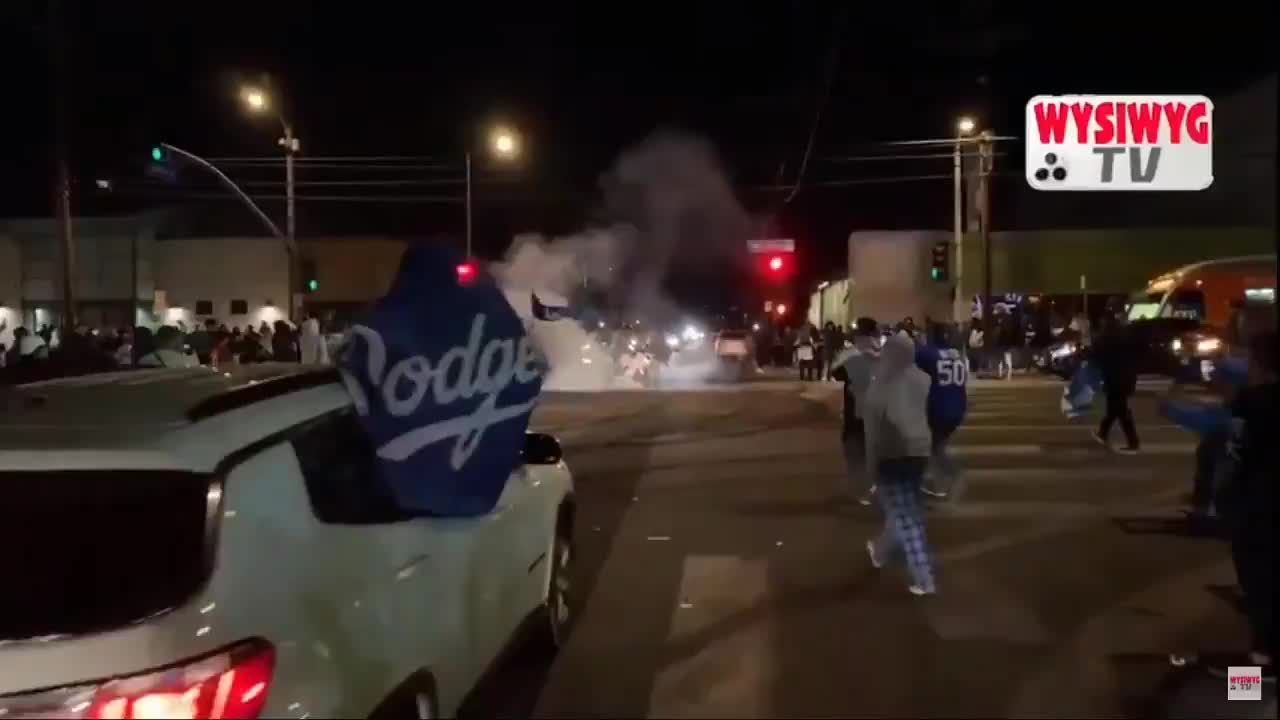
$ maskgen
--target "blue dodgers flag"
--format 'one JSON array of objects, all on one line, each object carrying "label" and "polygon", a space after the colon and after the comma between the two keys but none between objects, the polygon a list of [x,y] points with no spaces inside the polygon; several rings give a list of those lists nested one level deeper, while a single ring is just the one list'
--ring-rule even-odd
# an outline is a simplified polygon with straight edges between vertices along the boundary
[{"label": "blue dodgers flag", "polygon": [[1061,411],[1069,418],[1074,419],[1089,413],[1096,392],[1101,389],[1102,383],[1100,375],[1092,364],[1086,361],[1082,363],[1071,379],[1063,394],[1060,404]]},{"label": "blue dodgers flag", "polygon": [[524,330],[523,323],[490,278],[482,275],[461,284],[455,270],[460,259],[437,247],[414,243],[406,250],[392,288],[353,329],[337,362],[342,378],[379,457],[382,476],[403,510],[443,516],[471,516],[492,511],[522,453],[528,421],[540,391],[546,365]]},{"label": "blue dodgers flag", "polygon": [[542,303],[535,293],[531,293],[531,300],[532,314],[536,319],[546,321],[554,321],[571,318],[574,316],[569,306],[549,306]]}]

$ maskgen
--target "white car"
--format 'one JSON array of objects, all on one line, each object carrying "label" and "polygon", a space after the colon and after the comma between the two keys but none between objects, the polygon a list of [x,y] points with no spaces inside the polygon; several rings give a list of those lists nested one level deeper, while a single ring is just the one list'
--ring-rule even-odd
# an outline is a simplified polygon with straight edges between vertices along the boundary
[{"label": "white car", "polygon": [[513,472],[494,511],[476,518],[409,517],[396,509],[380,483],[369,482],[375,457],[335,371],[269,364],[246,366],[228,374],[206,368],[135,370],[0,388],[0,633],[0,718],[432,717],[453,715],[525,630],[534,630],[553,648],[563,641],[572,618],[568,579],[574,505],[572,481],[554,437],[529,433],[522,466]]}]

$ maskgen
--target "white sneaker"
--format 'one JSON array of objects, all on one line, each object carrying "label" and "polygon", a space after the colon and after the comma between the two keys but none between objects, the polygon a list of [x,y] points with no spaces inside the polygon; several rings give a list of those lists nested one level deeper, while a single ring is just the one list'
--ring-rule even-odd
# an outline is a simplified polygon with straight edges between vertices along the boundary
[{"label": "white sneaker", "polygon": [[908,591],[913,595],[918,596],[930,596],[936,594],[936,590],[927,590],[920,586],[913,584],[908,587]]},{"label": "white sneaker", "polygon": [[877,556],[873,540],[867,540],[865,545],[869,558],[873,568],[878,569],[882,568],[882,564]]}]

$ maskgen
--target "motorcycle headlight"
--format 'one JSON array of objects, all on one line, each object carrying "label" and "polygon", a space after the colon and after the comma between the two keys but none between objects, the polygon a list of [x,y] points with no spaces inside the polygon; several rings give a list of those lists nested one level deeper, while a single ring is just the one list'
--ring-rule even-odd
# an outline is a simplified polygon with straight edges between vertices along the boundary
[{"label": "motorcycle headlight", "polygon": [[1196,345],[1197,352],[1202,353],[1211,353],[1220,349],[1222,345],[1221,339],[1215,338],[1205,338],[1198,341]]},{"label": "motorcycle headlight", "polygon": [[1050,356],[1054,359],[1056,359],[1068,356],[1075,352],[1076,349],[1074,343],[1066,343],[1061,346],[1050,351]]},{"label": "motorcycle headlight", "polygon": [[1171,350],[1176,353],[1181,351],[1183,346],[1181,339],[1176,338],[1171,341],[1170,346]]}]

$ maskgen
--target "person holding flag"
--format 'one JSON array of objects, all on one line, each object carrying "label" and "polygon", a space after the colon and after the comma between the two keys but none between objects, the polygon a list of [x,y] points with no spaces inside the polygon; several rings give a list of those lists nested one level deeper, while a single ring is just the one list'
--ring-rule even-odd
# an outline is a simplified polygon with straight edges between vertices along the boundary
[{"label": "person holding flag", "polygon": [[963,421],[967,407],[967,392],[968,366],[960,351],[954,347],[949,327],[935,322],[928,329],[928,340],[916,350],[916,366],[930,376],[930,386],[927,404],[928,422],[932,437],[931,468],[922,490],[931,497],[948,498],[954,503],[959,500],[963,490],[958,472],[948,453],[948,442]]}]

